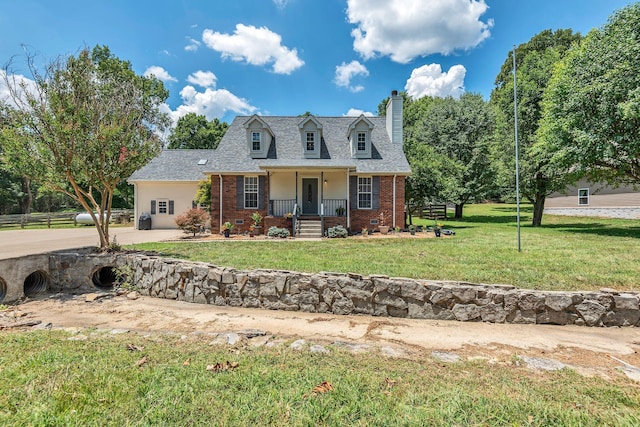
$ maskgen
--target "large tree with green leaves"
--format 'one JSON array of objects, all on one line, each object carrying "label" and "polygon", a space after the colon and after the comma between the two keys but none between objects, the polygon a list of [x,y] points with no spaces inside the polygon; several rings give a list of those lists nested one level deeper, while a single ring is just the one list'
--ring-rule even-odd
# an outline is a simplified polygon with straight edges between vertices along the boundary
[{"label": "large tree with green leaves", "polygon": [[189,113],[178,119],[177,123],[168,138],[169,142],[168,149],[215,149],[227,130],[229,125],[225,122],[221,122],[216,118],[210,121],[207,120],[205,116],[193,113]]},{"label": "large tree with green leaves", "polygon": [[136,75],[129,62],[115,57],[106,46],[97,46],[92,50],[84,48],[76,56],[60,57],[45,64],[44,71],[40,72],[31,55],[26,57],[33,84],[26,86],[16,77],[9,65],[5,68],[5,83],[10,92],[13,105],[7,112],[9,125],[0,130],[0,137],[5,154],[14,168],[47,189],[67,194],[91,214],[99,235],[100,247],[104,249],[109,245],[109,222],[114,192],[118,183],[144,165],[160,151],[162,144],[157,135],[167,125],[167,117],[158,109],[169,95],[160,80]]},{"label": "large tree with green leaves", "polygon": [[[529,42],[519,45],[516,49],[516,76],[517,84],[520,193],[534,205],[533,226],[541,226],[546,197],[550,194],[566,187],[567,177],[564,169],[551,169],[549,153],[535,148],[542,110],[542,100],[555,64],[564,57],[569,49],[581,39],[581,35],[568,30],[546,30],[534,36]],[[513,63],[513,52],[510,51],[496,79],[490,102],[497,109],[498,131],[494,152],[500,164],[500,181],[511,188],[515,188],[515,153]]]},{"label": "large tree with green leaves", "polygon": [[571,50],[561,63],[557,65],[545,96],[544,105],[544,115],[540,132],[540,150],[553,152],[553,164],[569,169],[576,179],[585,175],[592,179],[613,184],[640,185],[640,3],[635,3],[613,14],[606,25],[588,33],[579,46]]},{"label": "large tree with green leaves", "polygon": [[408,109],[407,115],[411,116],[405,134],[405,150],[416,176],[410,179],[410,191],[430,199],[453,203],[456,207],[455,218],[462,218],[464,204],[485,198],[493,189],[494,173],[490,160],[490,150],[495,124],[494,114],[486,101],[478,94],[467,93],[456,99],[452,97],[427,99],[413,103]]}]

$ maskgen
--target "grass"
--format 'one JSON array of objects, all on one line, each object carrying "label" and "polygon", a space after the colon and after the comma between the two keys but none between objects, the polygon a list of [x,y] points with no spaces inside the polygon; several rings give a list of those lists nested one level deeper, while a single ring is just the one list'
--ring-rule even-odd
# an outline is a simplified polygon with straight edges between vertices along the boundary
[{"label": "grass", "polygon": [[[455,237],[436,239],[400,239],[391,237],[387,239],[335,239],[311,242],[307,241],[227,241],[136,244],[135,249],[156,251],[168,256],[245,269],[264,268],[314,272],[327,271],[375,274],[437,280],[455,280],[479,283],[497,283],[514,285],[518,287],[545,290],[596,290],[604,286],[624,290],[640,290],[637,279],[640,275],[640,222],[636,220],[624,220],[544,215],[542,227],[531,227],[531,206],[521,207],[521,240],[522,252],[517,252],[517,230],[515,205],[482,204],[466,206],[463,220],[445,220],[443,226],[456,232]],[[433,221],[416,219],[416,224],[433,225]]]},{"label": "grass", "polygon": [[[537,373],[515,365],[493,365],[480,361],[444,364],[426,356],[412,360],[384,358],[376,351],[355,355],[330,345],[331,355],[316,355],[281,347],[240,350],[209,346],[204,338],[181,339],[171,335],[145,337],[92,332],[87,341],[68,341],[69,334],[61,331],[5,332],[0,334],[0,367],[3,379],[0,383],[0,424],[4,426],[53,425],[83,426],[210,425],[317,425],[354,426],[427,425],[432,426],[467,425],[562,426],[638,425],[640,421],[640,387],[621,375],[609,380],[583,377],[570,370]],[[206,370],[207,365],[228,361],[239,363],[235,370],[216,374]],[[313,387],[324,381],[331,382],[333,390],[323,394],[312,395]],[[125,349],[129,342],[144,348],[142,352],[130,352]],[[148,362],[139,368],[137,363],[144,355]]]}]

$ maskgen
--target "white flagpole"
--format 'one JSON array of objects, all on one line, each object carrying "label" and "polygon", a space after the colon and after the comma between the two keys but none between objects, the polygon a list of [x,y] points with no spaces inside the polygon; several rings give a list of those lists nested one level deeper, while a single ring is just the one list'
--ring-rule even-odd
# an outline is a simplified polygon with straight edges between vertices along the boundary
[{"label": "white flagpole", "polygon": [[515,152],[516,194],[517,216],[517,240],[518,252],[521,252],[520,220],[520,202],[519,179],[519,165],[518,160],[519,156],[518,149],[518,118],[517,98],[516,75],[516,48],[514,44],[513,51],[513,62],[514,96],[514,117],[515,139]]}]

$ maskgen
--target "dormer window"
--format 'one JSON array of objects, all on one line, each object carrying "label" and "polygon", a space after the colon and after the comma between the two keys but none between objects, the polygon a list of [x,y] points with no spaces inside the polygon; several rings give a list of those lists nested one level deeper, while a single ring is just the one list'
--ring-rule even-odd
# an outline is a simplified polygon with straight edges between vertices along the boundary
[{"label": "dormer window", "polygon": [[349,127],[347,135],[350,144],[352,157],[357,158],[366,159],[371,158],[372,154],[371,141],[371,137],[374,127],[373,123],[363,115],[354,120]]},{"label": "dormer window", "polygon": [[311,152],[315,151],[315,133],[313,132],[306,132],[306,150]]},{"label": "dormer window", "polygon": [[252,132],[252,151],[261,151],[261,133],[259,132]]},{"label": "dormer window", "polygon": [[313,158],[317,159],[320,158],[320,149],[322,141],[322,124],[314,116],[310,115],[303,119],[297,124],[300,130],[302,150],[305,158]]},{"label": "dormer window", "polygon": [[357,132],[357,150],[358,152],[362,152],[366,151],[366,140],[367,140],[365,132]]},{"label": "dormer window", "polygon": [[272,142],[274,135],[269,126],[261,117],[255,115],[250,118],[244,124],[247,134],[247,146],[250,156],[255,159],[262,159],[266,158],[269,151],[269,147]]}]

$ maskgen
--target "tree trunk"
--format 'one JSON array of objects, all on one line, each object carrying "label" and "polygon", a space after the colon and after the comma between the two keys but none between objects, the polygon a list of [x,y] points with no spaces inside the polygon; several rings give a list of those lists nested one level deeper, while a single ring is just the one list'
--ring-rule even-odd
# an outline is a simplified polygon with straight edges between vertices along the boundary
[{"label": "tree trunk", "polygon": [[464,203],[460,203],[455,205],[455,213],[454,218],[457,219],[462,219]]},{"label": "tree trunk", "polygon": [[534,202],[532,226],[537,227],[541,226],[546,196],[538,194]]},{"label": "tree trunk", "polygon": [[21,189],[26,196],[20,198],[19,202],[21,213],[28,215],[31,213],[32,201],[33,197],[31,191],[30,180],[28,177],[22,176]]}]

